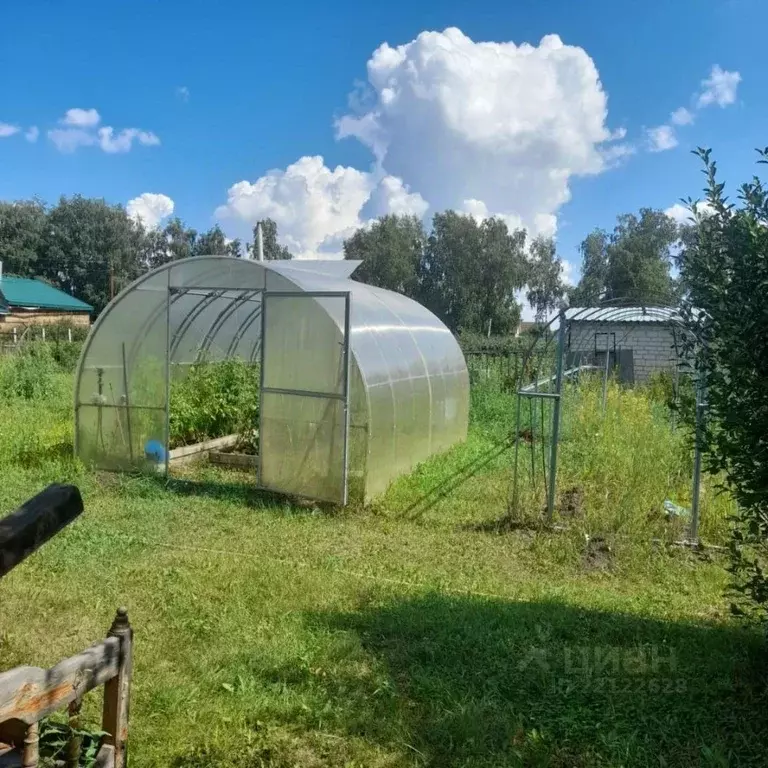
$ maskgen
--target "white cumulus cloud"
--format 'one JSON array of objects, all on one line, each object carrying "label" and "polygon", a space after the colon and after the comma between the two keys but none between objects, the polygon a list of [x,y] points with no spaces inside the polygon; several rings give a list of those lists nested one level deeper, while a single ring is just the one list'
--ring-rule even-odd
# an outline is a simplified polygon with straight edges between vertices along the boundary
[{"label": "white cumulus cloud", "polygon": [[16,134],[21,130],[18,126],[2,122],[0,122],[0,138],[6,138]]},{"label": "white cumulus cloud", "polygon": [[668,125],[661,125],[647,130],[648,148],[651,152],[660,152],[672,149],[678,145],[678,141],[674,129]]},{"label": "white cumulus cloud", "polygon": [[409,43],[395,47],[385,43],[376,50],[367,65],[371,105],[337,120],[337,136],[356,138],[371,149],[381,166],[423,196],[433,210],[460,209],[465,201],[480,201],[491,214],[512,215],[533,230],[537,215],[553,216],[570,197],[569,182],[574,176],[598,173],[606,168],[603,145],[624,135],[622,131],[612,134],[606,125],[607,99],[593,61],[583,49],[563,44],[555,34],[544,37],[538,45],[473,41],[454,27],[441,32],[425,32]]},{"label": "white cumulus cloud", "polygon": [[97,125],[101,122],[101,117],[96,109],[70,108],[65,114],[60,123],[67,126],[81,128],[89,128]]},{"label": "white cumulus cloud", "polygon": [[410,191],[409,187],[403,183],[402,179],[392,176],[384,176],[373,190],[365,207],[364,214],[373,217],[379,217],[387,214],[406,215],[412,215],[422,218],[430,206],[419,193]]},{"label": "white cumulus cloud", "polygon": [[[689,208],[681,203],[675,203],[664,211],[665,214],[674,220],[679,224],[691,224],[694,220]],[[714,212],[712,207],[708,202],[704,201],[697,204],[698,211],[705,217],[712,214]]]},{"label": "white cumulus cloud", "polygon": [[277,222],[282,243],[303,257],[338,255],[343,238],[375,216],[391,213],[425,215],[427,211],[462,210],[480,219],[499,215],[513,228],[524,226],[533,234],[555,234],[558,209],[570,199],[570,181],[576,176],[600,173],[634,152],[634,148],[617,142],[627,135],[623,127],[613,132],[606,126],[607,99],[593,61],[583,49],[563,44],[557,35],[546,36],[538,45],[473,41],[454,27],[441,32],[424,32],[407,44],[393,47],[385,43],[370,56],[366,92],[350,98],[350,113],[335,121],[337,138],[354,137],[370,149],[376,162],[369,172],[341,166],[330,170],[320,157],[303,157],[287,168],[270,171],[255,181],[241,181],[229,188],[228,201],[215,212],[232,234],[244,235],[257,219],[269,216]]},{"label": "white cumulus cloud", "polygon": [[742,79],[739,72],[723,70],[720,66],[714,65],[711,70],[710,77],[702,81],[702,89],[697,100],[697,107],[700,108],[715,104],[722,108],[734,103],[736,99],[738,86]]},{"label": "white cumulus cloud", "polygon": [[673,112],[670,116],[670,121],[673,125],[682,126],[692,124],[694,121],[694,116],[691,111],[684,107],[680,107]]},{"label": "white cumulus cloud", "polygon": [[135,142],[145,146],[156,146],[160,144],[160,138],[152,132],[134,128],[117,130],[110,126],[97,127],[101,121],[101,117],[96,109],[71,108],[58,122],[63,126],[48,131],[48,138],[61,152],[71,153],[82,147],[96,146],[106,153],[124,153],[130,151]]},{"label": "white cumulus cloud", "polygon": [[234,221],[240,232],[244,223],[250,228],[260,219],[272,218],[278,225],[281,242],[299,258],[320,258],[338,255],[344,238],[352,234],[361,223],[360,213],[375,187],[371,174],[350,167],[338,166],[334,169],[327,168],[321,156],[304,156],[284,170],[278,169],[272,170],[253,182],[241,181],[229,188],[227,203],[216,210],[216,215],[219,219]]},{"label": "white cumulus cloud", "polygon": [[163,219],[171,215],[175,209],[174,201],[166,195],[146,192],[132,199],[127,203],[126,208],[128,215],[143,224],[146,229],[155,229]]}]

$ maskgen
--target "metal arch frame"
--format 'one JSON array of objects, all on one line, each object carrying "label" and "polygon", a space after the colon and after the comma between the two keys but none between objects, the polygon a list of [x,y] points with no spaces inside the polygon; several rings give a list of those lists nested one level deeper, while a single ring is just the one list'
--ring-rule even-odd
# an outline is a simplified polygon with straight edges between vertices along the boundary
[{"label": "metal arch frame", "polygon": [[[573,321],[589,321],[609,324],[624,321],[622,316],[637,308],[638,303],[631,304],[631,299],[621,298],[602,302],[600,306],[583,308],[580,312],[569,317],[565,306],[541,329],[523,356],[517,385],[516,429],[513,464],[513,487],[510,511],[516,511],[519,504],[519,453],[521,433],[521,406],[523,398],[550,399],[554,401],[552,419],[549,474],[544,480],[547,493],[547,522],[552,523],[554,515],[560,424],[561,420],[563,378],[594,366],[578,366],[564,372],[565,339]],[[688,543],[695,545],[699,543],[701,471],[702,461],[701,435],[703,431],[706,407],[706,389],[704,372],[695,377],[695,390],[694,463],[692,485],[691,518]],[[524,381],[526,369],[542,339],[546,338],[543,350],[545,354],[553,338],[552,330],[555,322],[558,323],[557,335],[556,372],[554,376],[525,385]],[[663,303],[655,304],[647,302],[638,306],[654,310],[665,310],[663,320],[671,325],[673,329],[679,328],[690,332],[679,313]],[[609,368],[609,357],[607,354],[604,372],[604,402]],[[539,386],[553,382],[555,387],[555,392],[544,392],[539,390]],[[592,319],[607,310],[611,313],[608,318]],[[694,334],[695,344],[703,344],[700,335]],[[674,349],[678,350],[677,339],[674,335]],[[546,462],[543,470],[546,476]]]}]

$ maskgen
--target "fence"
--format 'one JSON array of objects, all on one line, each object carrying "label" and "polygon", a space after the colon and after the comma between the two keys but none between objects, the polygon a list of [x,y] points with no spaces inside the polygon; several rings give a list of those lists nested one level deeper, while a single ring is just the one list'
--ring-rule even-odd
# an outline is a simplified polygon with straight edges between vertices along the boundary
[{"label": "fence", "polygon": [[[94,763],[98,768],[125,768],[132,658],[133,632],[125,609],[120,608],[105,639],[47,669],[24,666],[0,673],[0,767],[38,768],[40,757],[40,721],[62,708],[68,708],[70,729],[64,751],[66,768],[76,768],[80,763],[83,740],[79,720],[83,696],[97,687],[104,686],[102,731],[106,734],[99,744]],[[82,500],[77,487],[53,485],[29,501],[18,510],[0,521],[0,578],[83,512]]]}]

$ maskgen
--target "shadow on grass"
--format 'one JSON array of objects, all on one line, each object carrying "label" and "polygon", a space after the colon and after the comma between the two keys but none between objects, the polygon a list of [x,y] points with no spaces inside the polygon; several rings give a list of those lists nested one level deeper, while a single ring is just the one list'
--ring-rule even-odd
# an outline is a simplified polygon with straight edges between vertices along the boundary
[{"label": "shadow on grass", "polygon": [[506,452],[514,445],[514,439],[508,439],[495,444],[474,459],[460,466],[446,476],[424,493],[418,496],[415,501],[404,509],[399,516],[405,519],[416,520],[458,489],[468,481]]},{"label": "shadow on grass", "polygon": [[[405,601],[369,605],[355,613],[310,616],[310,624],[343,633],[350,648],[350,635],[357,639],[369,667],[382,669],[385,680],[328,679],[328,710],[336,706],[335,725],[355,735],[386,742],[408,744],[415,764],[446,768],[457,766],[763,766],[768,748],[765,677],[754,672],[765,664],[763,644],[755,633],[731,627],[650,620],[634,616],[574,608],[560,603],[523,603],[434,595]],[[317,686],[317,679],[297,677],[297,670],[282,671],[283,686]]]}]

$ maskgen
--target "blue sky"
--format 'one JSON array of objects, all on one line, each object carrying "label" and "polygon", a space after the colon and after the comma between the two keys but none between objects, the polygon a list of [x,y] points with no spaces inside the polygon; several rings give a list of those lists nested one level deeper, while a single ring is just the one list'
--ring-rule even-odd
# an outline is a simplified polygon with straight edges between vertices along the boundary
[{"label": "blue sky", "polygon": [[[134,0],[130,3],[28,1],[4,3],[0,33],[0,137],[0,182],[0,199],[11,199],[79,193],[125,204],[139,198],[132,210],[152,222],[170,208],[190,225],[203,230],[219,220],[230,236],[244,235],[258,216],[273,215],[290,247],[306,256],[334,253],[353,226],[390,209],[428,215],[448,204],[478,214],[499,214],[545,233],[556,225],[561,256],[577,264],[577,242],[594,226],[611,227],[617,214],[648,206],[667,209],[682,196],[697,195],[703,183],[691,147],[712,146],[726,180],[738,184],[755,172],[753,147],[768,145],[768,101],[765,97],[764,31],[768,26],[768,4],[759,0],[677,0],[671,2],[579,0],[457,2],[309,3],[202,2],[198,0]],[[717,94],[703,84],[717,64],[726,74]],[[681,106],[690,109],[694,123],[674,126],[669,115]],[[532,56],[514,47],[482,48],[484,42],[533,45]],[[652,128],[670,128],[657,136],[657,151],[649,151]],[[440,32],[455,27],[462,33],[418,38],[425,31]],[[545,35],[558,35],[565,48],[540,42]],[[374,52],[386,41],[392,48],[374,60]],[[607,98],[607,117],[600,117],[600,94]],[[589,79],[591,65],[598,71],[599,85]]]}]

